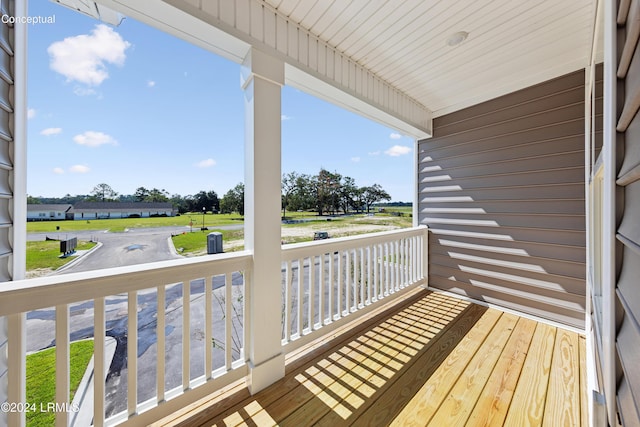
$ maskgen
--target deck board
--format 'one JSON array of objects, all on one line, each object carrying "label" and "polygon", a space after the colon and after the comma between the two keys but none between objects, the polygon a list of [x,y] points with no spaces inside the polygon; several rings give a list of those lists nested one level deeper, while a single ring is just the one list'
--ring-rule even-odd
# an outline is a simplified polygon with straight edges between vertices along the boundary
[{"label": "deck board", "polygon": [[464,426],[475,404],[479,398],[494,367],[498,360],[518,321],[518,317],[514,315],[503,314],[491,332],[484,341],[467,366],[464,372],[458,378],[455,385],[430,421],[430,425]]},{"label": "deck board", "polygon": [[[449,320],[458,315],[468,304],[449,305],[448,310],[443,310],[443,305],[433,308],[428,305],[417,304],[389,319],[367,333],[367,340],[355,340],[348,345],[351,350],[355,349],[359,356],[357,364],[351,364],[340,370],[345,377],[350,375],[348,371],[358,365],[363,366],[376,373],[377,383],[352,383],[351,389],[347,386],[349,382],[345,381],[326,384],[326,389],[321,392],[321,399],[311,404],[314,408],[319,405],[324,407],[310,412],[309,408],[300,408],[295,413],[283,420],[284,425],[306,425],[316,423],[320,425],[334,425],[352,417],[356,418],[372,404],[372,394],[381,394],[391,385],[394,379],[400,377],[400,372],[409,368],[417,353],[425,348],[437,334],[452,326]],[[327,393],[338,396],[346,400],[337,403],[321,405]],[[327,362],[321,362],[320,367],[325,370],[335,369],[336,362],[335,357],[329,356]],[[354,398],[356,394],[368,396],[368,399]],[[369,387],[373,390],[362,390],[358,387]],[[315,418],[321,412],[322,416]],[[436,310],[440,313],[433,315]],[[447,319],[446,323],[441,321]]]},{"label": "deck board", "polygon": [[470,360],[489,334],[501,316],[499,311],[491,309],[482,314],[482,316],[454,349],[440,358],[435,357],[425,365],[425,372],[432,371],[424,385],[418,391],[413,394],[411,399],[396,418],[390,424],[399,427],[407,425],[417,425],[428,422],[448,395],[458,378],[467,366]]},{"label": "deck board", "polygon": [[207,426],[339,426],[356,425],[379,426],[395,425],[476,426],[579,425],[586,415],[585,339],[576,333],[475,304],[447,295],[421,290],[395,306],[347,327],[299,356],[288,364],[286,377],[252,397],[245,390],[236,391],[225,400],[217,400],[199,411],[190,407],[189,416],[178,417],[164,424],[174,426],[196,425]]},{"label": "deck board", "polygon": [[580,420],[579,363],[579,346],[578,335],[564,330],[557,330],[548,390],[543,421],[543,426],[547,427],[564,426],[580,426]]},{"label": "deck board", "polygon": [[407,366],[405,370],[385,387],[365,405],[354,414],[354,418],[358,420],[358,424],[371,426],[380,425],[388,425],[402,410],[406,406],[407,402],[424,384],[433,372],[460,341],[483,313],[485,309],[473,305],[464,312],[464,321],[457,322],[442,333],[428,346],[412,364]]},{"label": "deck board", "polygon": [[587,357],[586,336],[580,336],[579,339],[580,361],[579,359],[580,367],[580,388],[581,426],[589,426],[588,402],[587,383]]},{"label": "deck board", "polygon": [[504,425],[517,426],[540,426],[542,422],[549,378],[555,340],[556,328],[545,324],[539,323],[536,328],[530,348],[517,386]]},{"label": "deck board", "polygon": [[520,318],[492,373],[481,395],[478,399],[466,425],[467,427],[503,425],[510,404],[531,343],[536,326],[536,321]]}]

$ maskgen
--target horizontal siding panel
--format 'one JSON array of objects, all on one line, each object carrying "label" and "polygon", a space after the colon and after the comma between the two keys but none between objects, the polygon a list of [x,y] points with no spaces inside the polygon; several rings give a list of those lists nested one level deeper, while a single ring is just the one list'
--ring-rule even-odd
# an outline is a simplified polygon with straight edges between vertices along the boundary
[{"label": "horizontal siding panel", "polygon": [[472,235],[461,235],[455,232],[449,232],[442,230],[432,229],[430,244],[435,248],[439,246],[445,246],[483,250],[490,253],[499,254],[506,254],[517,255],[568,261],[583,264],[585,263],[585,253],[584,248],[577,246],[563,245],[521,241],[503,240],[490,240],[479,236],[475,237]]},{"label": "horizontal siding panel", "polygon": [[584,138],[584,74],[580,72],[433,120],[435,137],[418,143],[418,223],[430,226],[430,285],[465,294],[537,315],[578,326],[584,322],[585,270]]},{"label": "horizontal siding panel", "polygon": [[11,113],[3,109],[0,109],[0,139],[7,141],[12,141],[12,133],[9,127]]},{"label": "horizontal siding panel", "polygon": [[476,215],[472,214],[464,215],[458,214],[454,216],[444,214],[430,213],[423,218],[429,224],[465,224],[488,228],[501,227],[516,227],[521,226],[529,228],[540,228],[552,230],[571,230],[582,231],[585,229],[584,216],[554,215],[521,215],[511,214],[493,215],[489,218],[484,215]]},{"label": "horizontal siding panel", "polygon": [[577,191],[569,193],[570,190],[584,189],[584,184],[574,184],[558,185],[554,184],[548,185],[516,186],[482,187],[462,191],[463,188],[453,182],[446,186],[433,186],[419,185],[419,191],[422,201],[420,202],[430,203],[435,201],[429,198],[440,197],[463,197],[467,200],[549,200],[581,197],[584,196]]},{"label": "horizontal siding panel", "polygon": [[[429,284],[436,288],[467,296],[490,304],[494,304],[542,318],[559,322],[575,327],[583,327],[584,321],[584,312],[579,310],[574,310],[568,309],[564,306],[559,306],[552,304],[548,304],[539,298],[533,304],[531,298],[514,295],[505,298],[504,294],[485,287],[471,286],[465,284],[457,280],[429,274]],[[554,302],[560,301],[556,299]]]},{"label": "horizontal siding panel", "polygon": [[540,284],[533,284],[537,280],[519,275],[516,281],[499,276],[498,272],[487,270],[478,271],[472,267],[468,267],[468,271],[434,263],[430,277],[453,278],[458,282],[465,284],[467,288],[474,288],[491,289],[496,296],[501,293],[508,295],[523,297],[528,293],[530,298],[548,305],[552,305],[576,312],[583,310],[585,302],[584,294],[568,293],[567,289],[575,288],[575,280],[562,277],[551,277],[556,280],[547,280],[542,288]]},{"label": "horizontal siding panel", "polygon": [[444,140],[427,140],[422,144],[418,145],[420,157],[420,162],[428,161],[428,157],[437,160],[449,157],[472,154],[488,151],[506,149],[549,141],[557,141],[572,137],[584,138],[584,120],[574,120],[569,122],[559,123],[539,128],[532,129],[528,128],[505,134],[482,137],[476,134],[470,136],[466,134],[460,134],[449,136]]},{"label": "horizontal siding panel", "polygon": [[476,201],[463,201],[455,202],[443,201],[430,203],[428,207],[421,209],[420,213],[427,214],[431,212],[447,212],[453,214],[458,213],[471,212],[491,214],[495,213],[499,213],[561,214],[584,215],[584,200],[537,200],[533,203],[526,200],[490,201]]},{"label": "horizontal siding panel", "polygon": [[[554,259],[539,257],[513,255],[502,253],[496,253],[492,254],[481,250],[471,250],[449,245],[438,244],[433,246],[431,256],[441,256],[444,260],[451,259],[454,261],[445,261],[444,265],[450,266],[465,262],[472,264],[484,264],[489,268],[493,265],[504,268],[509,274],[517,274],[516,271],[527,272],[527,276],[542,281],[545,274],[551,274],[571,278],[585,279],[585,263],[571,262],[559,258]],[[437,263],[437,259],[433,259],[433,263]]]},{"label": "horizontal siding panel", "polygon": [[[583,88],[584,82],[584,72],[578,72],[549,81],[542,84],[530,87],[516,93],[508,94],[490,101],[495,109],[500,109],[509,108],[519,104],[526,100],[539,98],[552,95],[559,92],[562,92],[576,88]],[[445,129],[447,125],[467,120],[468,118],[486,114],[487,109],[485,105],[480,104],[434,119],[434,124]]]},{"label": "horizontal siding panel", "polygon": [[4,80],[7,84],[13,84],[13,79],[11,69],[11,60],[13,52],[11,52],[9,34],[9,25],[2,24],[4,25],[0,25],[0,71],[0,78]]},{"label": "horizontal siding panel", "polygon": [[622,53],[619,59],[617,74],[617,78],[625,78],[629,70],[629,66],[634,54],[640,33],[640,12],[637,1],[633,0],[630,7],[626,29],[626,38],[622,49]]},{"label": "horizontal siding panel", "polygon": [[577,151],[571,151],[569,152],[559,152],[555,154],[548,154],[540,155],[536,154],[524,155],[517,159],[511,159],[491,161],[480,163],[473,163],[446,168],[446,174],[439,170],[432,170],[428,169],[424,172],[420,173],[420,178],[437,177],[462,178],[468,177],[487,176],[500,176],[508,174],[527,174],[533,172],[537,172],[541,173],[548,172],[550,173],[556,170],[576,169],[584,165],[576,164],[581,159],[584,163],[584,158],[580,159],[583,152]]},{"label": "horizontal siding panel", "polygon": [[640,180],[640,164],[636,164],[634,168],[631,169],[626,173],[622,175],[619,175],[619,177],[616,181],[616,184],[620,186],[625,186],[637,181]]},{"label": "horizontal siding panel", "polygon": [[[631,385],[629,392],[631,398],[628,405],[631,406],[633,402],[640,402],[640,395],[637,395],[640,391],[637,386],[640,382],[640,365],[638,362],[638,343],[640,343],[640,332],[637,328],[635,323],[633,322],[625,315],[619,328],[616,343],[616,347],[621,365],[625,380]],[[633,404],[636,413],[640,408]]]},{"label": "horizontal siding panel", "polygon": [[[623,162],[617,178],[621,178],[630,173],[634,169],[640,166],[640,116],[636,116],[627,129],[625,133],[625,154]],[[623,185],[630,183],[626,182]]]},{"label": "horizontal siding panel", "polygon": [[631,3],[632,0],[620,0],[617,15],[617,24],[622,26],[626,24],[626,21],[628,16],[629,10]]},{"label": "horizontal siding panel", "polygon": [[621,416],[622,426],[640,426],[640,419],[639,408],[636,407],[631,391],[632,390],[627,380],[623,377],[620,381],[618,387],[617,399],[618,407],[620,408],[619,412]]},{"label": "horizontal siding panel", "polygon": [[637,181],[624,188],[625,200],[626,209],[625,209],[621,223],[617,231],[627,239],[640,246],[640,228],[639,224],[640,216],[640,181]]},{"label": "horizontal siding panel", "polygon": [[[500,123],[505,123],[512,120],[543,113],[552,113],[557,110],[559,115],[565,113],[571,109],[567,106],[584,105],[584,87],[580,86],[562,92],[553,94],[543,98],[539,98],[503,109],[494,111],[471,118],[461,122],[453,123],[445,127],[438,127],[439,131],[439,135],[447,135],[487,126],[493,126]],[[570,113],[566,120],[575,119],[575,113]],[[557,116],[556,121],[564,121],[562,116]]]},{"label": "horizontal siding panel", "polygon": [[625,80],[624,106],[621,113],[616,129],[620,132],[624,132],[628,127],[636,115],[640,106],[640,55],[636,52],[629,67],[629,71]]},{"label": "horizontal siding panel", "polygon": [[473,168],[462,168],[454,170],[448,169],[446,174],[418,174],[420,184],[441,184],[445,185],[450,181],[455,180],[456,184],[464,189],[469,188],[474,188],[501,187],[507,184],[514,186],[554,184],[559,182],[568,183],[581,183],[584,179],[583,173],[584,169],[580,167],[568,167],[565,169],[546,169],[529,171],[511,172],[496,174],[487,173],[483,174],[478,174],[480,171]]},{"label": "horizontal siding panel", "polygon": [[[11,235],[12,231],[10,225],[12,224],[9,222],[3,222],[7,220],[3,217],[0,229],[0,256],[4,256],[12,253],[12,245],[11,243],[12,239]],[[0,274],[8,279],[11,275],[1,274],[6,271],[1,269],[9,266],[7,265],[5,266],[6,263],[0,261]]]},{"label": "horizontal siding panel", "polygon": [[558,152],[558,147],[561,146],[565,152],[577,151],[584,147],[584,137],[575,133],[575,128],[566,124],[557,125],[557,130],[561,130],[562,134],[554,133],[555,138],[545,139],[549,134],[549,129],[538,129],[520,133],[516,137],[509,135],[484,141],[474,140],[468,143],[450,145],[436,150],[430,149],[428,153],[421,154],[420,162],[428,167],[430,162],[455,166],[456,158],[463,157],[457,161],[463,162],[466,156],[473,156],[477,163],[482,163],[490,161],[511,160],[526,157],[554,154]]},{"label": "horizontal siding panel", "polygon": [[[618,292],[620,295],[620,299],[624,301],[624,304],[629,311],[627,314],[636,324],[640,324],[640,255],[629,249],[625,248],[622,257],[622,266],[618,280]],[[635,344],[640,346],[640,341]]]},{"label": "horizontal siding panel", "polygon": [[8,112],[12,112],[13,109],[10,103],[10,91],[11,85],[5,81],[0,79],[0,108]]},{"label": "horizontal siding panel", "polygon": [[[13,219],[11,215],[12,209],[12,199],[5,197],[0,198],[0,226],[4,227],[5,226],[13,224]],[[10,251],[12,250],[5,247],[0,247],[0,253],[5,253],[6,251]]]},{"label": "horizontal siding panel", "polygon": [[[585,243],[585,235],[583,231],[555,230],[540,229],[523,227],[519,228],[511,227],[488,228],[480,229],[476,227],[459,224],[434,224],[431,228],[434,233],[443,234],[447,233],[458,234],[462,233],[466,236],[477,236],[478,239],[483,239],[489,241],[508,241],[550,244],[557,244],[571,246],[584,247]],[[426,223],[421,219],[422,224]]]},{"label": "horizontal siding panel", "polygon": [[570,122],[578,120],[583,121],[584,111],[584,104],[574,104],[551,111],[546,111],[533,115],[511,120],[491,126],[471,129],[451,134],[439,135],[438,128],[434,127],[434,137],[439,139],[441,144],[446,140],[450,140],[454,137],[470,134],[473,134],[473,138],[485,138],[494,137],[519,132],[528,129],[532,129],[550,126],[556,124]]},{"label": "horizontal siding panel", "polygon": [[10,196],[12,195],[12,191],[10,187],[10,170],[2,169],[0,169],[0,197],[6,196]]},{"label": "horizontal siding panel", "polygon": [[0,139],[0,165],[11,165],[12,163],[10,152],[11,148],[11,144],[7,141]]},{"label": "horizontal siding panel", "polygon": [[[6,52],[10,55],[13,55],[13,49],[11,45],[10,38],[10,31],[13,26],[7,25],[0,25],[0,47],[4,52],[1,53],[4,57]],[[7,10],[9,9],[8,2],[3,1],[1,4],[1,13],[10,16],[14,15]]]},{"label": "horizontal siding panel", "polygon": [[[514,289],[519,289],[523,292],[531,292],[534,299],[542,295],[547,295],[551,298],[566,297],[576,302],[585,303],[579,298],[584,296],[584,292],[580,290],[584,288],[581,284],[584,280],[571,277],[533,272],[524,270],[458,259],[437,254],[432,254],[429,259],[432,263],[433,274],[442,274],[446,271],[445,277],[452,277],[473,284],[479,281],[489,283],[508,294]],[[564,304],[565,301],[557,304]]]}]

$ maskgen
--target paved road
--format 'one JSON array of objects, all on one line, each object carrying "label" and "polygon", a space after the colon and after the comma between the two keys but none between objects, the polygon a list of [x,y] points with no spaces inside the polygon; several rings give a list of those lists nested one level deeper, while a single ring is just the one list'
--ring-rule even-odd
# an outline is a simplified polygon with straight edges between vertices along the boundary
[{"label": "paved road", "polygon": [[[127,229],[123,232],[109,232],[109,230],[94,230],[67,232],[28,233],[28,241],[41,241],[48,238],[61,240],[76,237],[80,240],[90,240],[102,243],[101,247],[75,262],[71,266],[61,270],[59,274],[88,271],[113,267],[160,261],[181,258],[181,256],[176,254],[169,239],[171,235],[190,231],[190,226],[174,227],[144,228]],[[242,229],[243,224],[216,227],[216,229]]]},{"label": "paved road", "polygon": [[68,273],[94,270],[113,267],[138,264],[180,258],[175,252],[170,241],[171,232],[159,231],[154,233],[104,233],[93,239],[101,243],[101,247],[78,260],[71,267],[63,269],[61,273]]},{"label": "paved road", "polygon": [[[62,274],[181,258],[175,252],[169,239],[171,235],[189,231],[189,227],[152,228],[130,229],[124,232],[111,233],[105,230],[70,232],[33,233],[28,235],[28,240],[43,240],[47,237],[57,239],[76,237],[82,240],[93,240],[101,243],[100,247],[81,257],[70,266],[55,274]],[[116,340],[116,351],[108,372],[106,387],[107,417],[126,409],[127,363],[127,295],[114,295],[106,299],[106,324],[107,334]],[[138,392],[141,400],[152,398],[155,392],[156,325],[157,299],[155,291],[151,290],[138,293]],[[172,388],[181,385],[182,307],[182,286],[167,287],[165,313],[167,388]],[[191,282],[192,347],[194,355],[192,377],[204,374],[204,361],[202,357],[204,349],[204,281],[200,279]],[[27,313],[27,351],[31,352],[55,345],[55,309],[49,308]],[[70,337],[72,341],[93,337],[93,301],[87,301],[70,306]],[[216,277],[213,284],[216,300],[224,298],[222,277]],[[224,362],[224,352],[214,348],[214,366],[221,366]],[[224,319],[222,305],[214,304],[214,320]],[[224,329],[216,328],[213,336],[219,343],[224,341]],[[235,272],[232,279],[232,285],[242,284],[242,277]],[[239,229],[243,225],[228,225],[216,229]],[[234,295],[242,290],[241,286],[233,286]],[[234,305],[242,300],[235,296]]]}]

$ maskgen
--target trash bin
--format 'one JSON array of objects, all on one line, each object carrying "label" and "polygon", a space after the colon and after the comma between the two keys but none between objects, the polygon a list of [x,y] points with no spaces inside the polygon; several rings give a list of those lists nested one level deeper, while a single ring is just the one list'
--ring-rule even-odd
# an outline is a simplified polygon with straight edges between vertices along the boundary
[{"label": "trash bin", "polygon": [[212,254],[223,253],[223,244],[222,233],[218,232],[212,232],[207,235],[207,253]]}]

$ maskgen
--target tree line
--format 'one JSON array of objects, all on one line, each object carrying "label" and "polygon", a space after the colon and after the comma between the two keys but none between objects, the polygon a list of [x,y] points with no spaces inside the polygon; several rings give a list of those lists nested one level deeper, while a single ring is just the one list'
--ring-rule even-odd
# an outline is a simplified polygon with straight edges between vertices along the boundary
[{"label": "tree line", "polygon": [[[391,196],[378,184],[361,187],[357,186],[353,178],[321,169],[317,175],[301,174],[293,171],[282,175],[282,203],[283,217],[289,211],[317,211],[319,215],[329,214],[370,211],[372,205],[379,202],[391,200]],[[80,202],[170,202],[179,213],[208,211],[224,213],[237,212],[244,216],[244,183],[239,183],[220,198],[214,190],[201,191],[193,195],[182,196],[178,194],[171,195],[164,189],[138,187],[133,195],[120,195],[108,184],[102,183],[95,186],[90,194],[72,196],[68,194],[60,198],[27,196],[29,204],[74,204]]]},{"label": "tree line", "polygon": [[342,212],[346,214],[351,211],[370,211],[372,204],[385,200],[391,200],[391,196],[378,184],[361,187],[357,186],[355,180],[348,176],[344,176],[336,172],[330,172],[322,168],[317,175],[300,174],[293,172],[283,175],[282,184],[282,197],[283,215],[286,216],[286,211],[305,210],[316,210],[320,216],[326,213],[331,214]]}]

